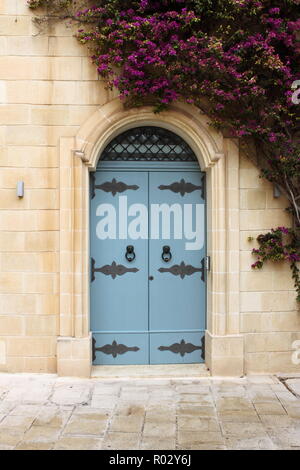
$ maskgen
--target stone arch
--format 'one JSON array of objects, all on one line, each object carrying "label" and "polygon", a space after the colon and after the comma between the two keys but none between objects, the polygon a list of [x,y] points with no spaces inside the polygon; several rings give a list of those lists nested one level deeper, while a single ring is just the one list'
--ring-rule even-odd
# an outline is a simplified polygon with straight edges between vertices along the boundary
[{"label": "stone arch", "polygon": [[225,374],[238,375],[243,374],[243,340],[239,332],[239,225],[236,217],[239,203],[238,184],[238,170],[239,154],[238,147],[233,140],[227,139],[209,125],[209,119],[196,108],[182,103],[176,103],[167,110],[158,114],[153,114],[153,108],[148,106],[135,109],[125,109],[119,99],[115,99],[98,109],[83,125],[74,138],[60,138],[60,333],[57,350],[59,375],[76,375],[89,376],[91,369],[91,336],[89,330],[89,172],[96,169],[99,157],[108,143],[121,133],[134,127],[153,125],[167,129],[177,134],[185,140],[197,156],[201,170],[207,172],[207,206],[208,218],[207,249],[211,259],[211,271],[208,276],[207,309],[206,362],[213,374],[223,374],[222,367],[226,368]]},{"label": "stone arch", "polygon": [[77,134],[76,139],[76,149],[80,152],[84,153],[83,158],[87,166],[91,169],[96,169],[98,159],[107,144],[115,137],[128,129],[142,125],[149,126],[153,125],[164,128],[174,132],[181,137],[188,143],[195,153],[199,161],[200,168],[204,171],[217,162],[222,155],[222,135],[210,127],[208,123],[208,118],[200,114],[199,110],[180,103],[172,106],[168,110],[154,115],[152,107],[144,107],[135,109],[125,110],[119,98],[105,105],[95,112],[82,127]]}]

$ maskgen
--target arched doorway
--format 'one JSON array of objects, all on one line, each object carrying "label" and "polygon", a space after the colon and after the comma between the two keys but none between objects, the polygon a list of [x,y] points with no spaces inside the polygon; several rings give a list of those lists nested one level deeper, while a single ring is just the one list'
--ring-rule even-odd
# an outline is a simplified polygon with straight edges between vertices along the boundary
[{"label": "arched doorway", "polygon": [[206,257],[205,174],[201,172],[195,154],[182,138],[168,130],[152,126],[133,128],[119,135],[104,149],[95,172],[91,173],[90,210],[90,224],[91,281],[90,296],[91,324],[94,364],[135,364],[198,363],[204,361],[204,336],[206,324]]}]

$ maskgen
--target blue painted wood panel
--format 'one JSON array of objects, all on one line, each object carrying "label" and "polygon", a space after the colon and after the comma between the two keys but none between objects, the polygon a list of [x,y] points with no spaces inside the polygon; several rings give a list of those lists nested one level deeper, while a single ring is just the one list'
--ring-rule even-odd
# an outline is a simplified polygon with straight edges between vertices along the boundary
[{"label": "blue painted wood panel", "polygon": [[[92,272],[91,291],[91,330],[96,333],[101,333],[101,345],[106,344],[114,340],[123,342],[128,346],[136,346],[129,336],[119,334],[126,331],[148,331],[148,239],[129,240],[127,234],[119,234],[122,223],[119,219],[119,204],[124,204],[124,196],[126,196],[128,206],[137,202],[148,206],[148,172],[115,172],[104,171],[95,173],[94,191],[91,195],[91,259],[95,269],[103,269],[107,274],[100,271]],[[115,357],[98,353],[95,363],[108,364],[123,364],[126,359],[131,363],[143,363],[148,361],[148,345],[145,352],[145,347],[148,343],[148,333],[143,333],[139,339],[143,344],[137,351]],[[105,217],[104,204],[109,204],[115,208],[116,218],[116,239],[100,239],[101,220]],[[136,257],[134,261],[128,262],[125,257],[127,245],[133,245]],[[104,332],[111,332],[105,337]],[[125,185],[130,186],[125,191]],[[120,240],[120,235],[126,237]],[[101,209],[104,215],[100,215]],[[129,217],[129,221],[135,217]],[[94,333],[94,337],[99,338]]]},{"label": "blue painted wood panel", "polygon": [[177,332],[150,333],[150,352],[151,364],[159,364],[168,363],[172,364],[189,363],[201,363],[204,359],[203,348],[204,350],[204,332],[190,332],[183,331]]},{"label": "blue painted wood panel", "polygon": [[117,364],[119,365],[149,364],[149,334],[143,334],[135,333],[137,334],[115,333],[93,333],[93,338],[95,341],[94,353],[95,355],[93,359],[94,364],[111,365]]},{"label": "blue painted wood panel", "polygon": [[[154,332],[159,331],[159,335],[151,332],[150,349],[150,363],[201,362],[199,350],[182,355],[159,350],[158,347],[171,345],[175,342],[191,342],[198,346],[205,330],[205,273],[204,269],[205,247],[205,203],[204,198],[203,175],[199,172],[184,172],[174,173],[157,172],[149,174],[149,188],[150,200],[152,204],[167,204],[170,209],[171,227],[170,233],[161,231],[157,240],[152,239],[149,244],[149,272],[154,278],[149,287],[149,317],[150,331]],[[170,246],[171,259],[166,263],[162,258],[163,246]],[[168,210],[161,214],[166,224],[169,217]],[[193,232],[197,232],[197,244],[196,237],[192,238]]]}]

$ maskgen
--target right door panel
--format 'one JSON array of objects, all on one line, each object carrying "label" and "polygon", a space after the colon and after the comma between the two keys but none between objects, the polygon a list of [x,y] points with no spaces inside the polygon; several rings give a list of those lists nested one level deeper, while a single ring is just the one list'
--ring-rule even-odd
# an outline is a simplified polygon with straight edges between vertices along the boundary
[{"label": "right door panel", "polygon": [[154,277],[149,283],[149,318],[150,340],[150,363],[154,364],[171,363],[196,363],[203,362],[203,339],[205,328],[205,271],[204,267],[205,253],[205,205],[204,178],[201,172],[150,172],[149,177],[149,200],[151,207],[152,215],[150,224],[152,233],[149,242],[149,275]]}]

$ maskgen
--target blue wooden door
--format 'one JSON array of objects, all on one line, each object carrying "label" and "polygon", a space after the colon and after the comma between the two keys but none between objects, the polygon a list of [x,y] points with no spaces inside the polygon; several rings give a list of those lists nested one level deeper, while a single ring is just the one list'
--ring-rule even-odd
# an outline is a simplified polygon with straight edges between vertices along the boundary
[{"label": "blue wooden door", "polygon": [[204,361],[205,301],[205,220],[204,175],[199,171],[138,170],[138,165],[135,171],[125,171],[117,169],[112,171],[98,171],[92,176],[91,195],[91,328],[93,336],[93,364],[152,364],[175,363],[198,363]]}]

